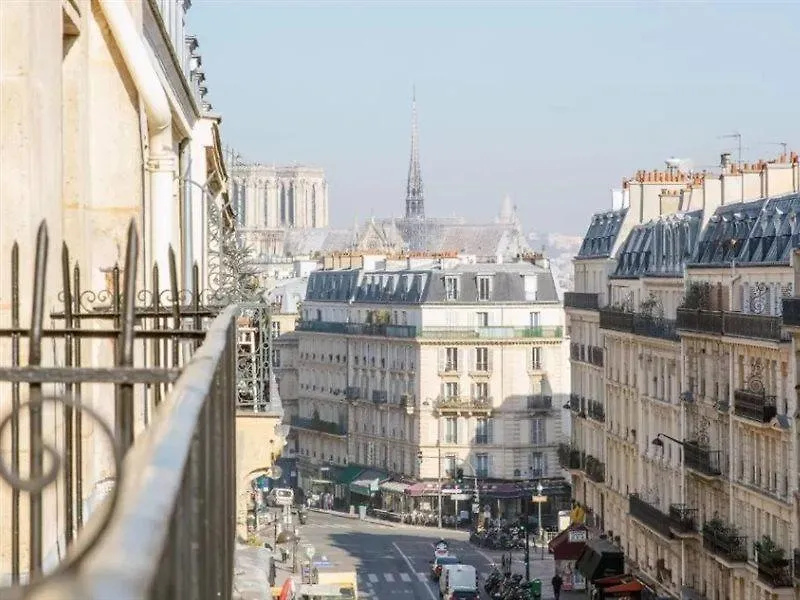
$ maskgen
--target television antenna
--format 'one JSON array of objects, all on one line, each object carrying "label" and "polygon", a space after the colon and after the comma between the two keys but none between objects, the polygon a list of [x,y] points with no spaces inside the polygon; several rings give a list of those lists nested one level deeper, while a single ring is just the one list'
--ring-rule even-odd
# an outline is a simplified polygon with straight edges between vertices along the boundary
[{"label": "television antenna", "polygon": [[737,141],[738,152],[737,153],[737,160],[740,167],[742,163],[742,134],[737,131],[733,132],[733,133],[720,136],[719,139],[736,139]]}]

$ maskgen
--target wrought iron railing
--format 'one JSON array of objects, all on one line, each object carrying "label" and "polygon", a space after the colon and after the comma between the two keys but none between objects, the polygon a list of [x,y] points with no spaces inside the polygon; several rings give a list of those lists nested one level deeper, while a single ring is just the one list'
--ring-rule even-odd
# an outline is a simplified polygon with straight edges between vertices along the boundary
[{"label": "wrought iron railing", "polygon": [[598,310],[599,308],[598,293],[569,292],[564,292],[564,304],[565,308],[570,308],[586,310]]},{"label": "wrought iron railing", "polygon": [[683,455],[685,467],[693,470],[701,474],[713,477],[722,475],[721,455],[721,451],[713,450],[692,442],[685,442],[683,446]]},{"label": "wrought iron railing", "polygon": [[760,423],[768,423],[777,415],[776,396],[754,391],[738,389],[734,391],[734,414],[741,417]]},{"label": "wrought iron railing", "polygon": [[587,454],[584,461],[584,470],[588,478],[598,483],[601,483],[605,481],[605,463],[595,457]]},{"label": "wrought iron railing", "polygon": [[793,551],[793,567],[794,577],[796,580],[800,580],[800,549],[796,548]]},{"label": "wrought iron railing", "polygon": [[571,411],[579,412],[581,409],[581,397],[577,394],[570,394],[569,405]]},{"label": "wrought iron railing", "polygon": [[302,320],[297,323],[296,329],[299,331],[308,331],[312,332],[337,334],[405,338],[414,338],[417,334],[417,330],[416,326],[402,325],[358,323],[334,322],[314,320]]},{"label": "wrought iron railing", "polygon": [[561,338],[563,334],[563,327],[557,326],[511,327],[512,326],[466,327],[454,326],[450,327],[426,327],[418,332],[419,337],[439,339],[502,339],[525,338]]},{"label": "wrought iron railing", "polygon": [[748,558],[747,553],[747,537],[738,535],[738,530],[735,526],[724,523],[716,519],[704,523],[702,531],[704,548],[729,562],[746,562]]},{"label": "wrought iron railing", "polygon": [[658,508],[647,502],[638,495],[634,493],[629,496],[629,514],[636,519],[657,533],[668,539],[673,537],[670,527],[670,520],[668,516]]},{"label": "wrought iron railing", "polygon": [[[62,310],[49,315],[53,327],[45,327],[48,238],[44,222],[37,236],[30,329],[21,327],[19,252],[15,243],[11,262],[11,325],[0,331],[0,337],[9,341],[10,357],[1,357],[0,383],[9,390],[11,412],[0,421],[0,439],[10,430],[10,455],[0,461],[0,482],[11,487],[11,520],[1,525],[10,537],[10,563],[0,564],[0,569],[9,571],[13,588],[9,597],[74,599],[131,598],[227,598],[231,597],[236,516],[235,415],[241,404],[242,380],[239,370],[243,351],[237,328],[242,307],[213,294],[179,292],[175,256],[170,250],[170,290],[137,291],[138,236],[132,224],[129,230],[124,268],[110,272],[110,289],[99,292],[81,290],[80,269],[72,263],[66,245],[62,250]],[[88,438],[95,461],[105,461],[102,472],[87,471],[86,446]],[[194,289],[199,290],[198,269],[194,269]],[[44,576],[45,563],[58,563]],[[158,267],[153,267],[154,286],[159,280]],[[21,474],[22,455],[30,467]],[[21,360],[23,347],[27,350],[28,361]],[[49,524],[60,522],[57,533]],[[251,400],[257,392],[245,391]]]},{"label": "wrought iron railing", "polygon": [[697,530],[697,509],[693,509],[683,504],[671,504],[668,512],[670,524],[673,530],[682,533],[691,533]]},{"label": "wrought iron railing", "polygon": [[343,436],[347,434],[347,427],[342,424],[317,418],[293,416],[290,421],[291,425],[296,428],[330,434],[330,435]]},{"label": "wrought iron railing", "polygon": [[492,398],[486,397],[460,396],[438,396],[434,403],[434,409],[440,412],[459,411],[491,411],[493,403]]},{"label": "wrought iron railing", "polygon": [[594,346],[589,346],[587,359],[589,363],[595,366],[600,367],[604,367],[604,351],[602,347]]},{"label": "wrought iron railing", "polygon": [[563,468],[573,470],[577,470],[582,468],[581,454],[579,450],[574,448],[567,444],[560,444],[558,450],[559,465]]},{"label": "wrought iron railing", "polygon": [[527,403],[527,408],[530,410],[548,410],[552,409],[553,401],[552,396],[546,395],[534,395],[528,396]]},{"label": "wrought iron railing", "polygon": [[647,337],[651,337],[675,341],[679,339],[677,334],[675,320],[660,318],[647,314],[630,312],[609,308],[602,308],[600,312],[600,327],[604,329],[613,330]]},{"label": "wrought iron railing", "polygon": [[613,330],[628,333],[633,333],[633,327],[634,313],[610,308],[600,308],[600,328],[609,330]]},{"label": "wrought iron railing", "polygon": [[[795,327],[800,326],[800,297],[794,297],[790,298],[784,298],[782,301],[782,317],[783,325]],[[800,571],[796,571],[796,577],[800,577]]]},{"label": "wrought iron railing", "polygon": [[[762,556],[756,542],[754,552],[759,580],[766,584],[772,588],[789,588],[794,586],[792,569],[793,567],[793,561],[782,556],[778,557],[774,556]],[[781,550],[781,556],[785,553]]]},{"label": "wrought iron railing", "polygon": [[587,403],[587,413],[588,417],[596,421],[601,422],[605,422],[605,413],[603,404],[599,401],[589,400]]},{"label": "wrought iron railing", "polygon": [[723,335],[773,341],[785,341],[789,339],[782,331],[781,317],[726,311],[717,311],[681,308],[677,312],[677,329],[681,330],[718,335]]}]

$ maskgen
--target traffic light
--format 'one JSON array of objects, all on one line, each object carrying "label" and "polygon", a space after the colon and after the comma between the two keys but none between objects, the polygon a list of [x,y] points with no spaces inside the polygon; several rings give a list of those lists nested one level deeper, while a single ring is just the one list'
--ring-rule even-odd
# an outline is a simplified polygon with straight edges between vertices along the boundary
[{"label": "traffic light", "polygon": [[463,480],[464,472],[463,468],[459,467],[456,470],[456,475],[455,479],[458,484],[461,484]]}]

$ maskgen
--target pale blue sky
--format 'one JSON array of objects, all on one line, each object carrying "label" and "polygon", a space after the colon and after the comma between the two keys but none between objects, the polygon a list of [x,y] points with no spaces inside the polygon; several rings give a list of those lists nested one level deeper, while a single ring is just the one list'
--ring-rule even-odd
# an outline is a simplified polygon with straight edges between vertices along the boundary
[{"label": "pale blue sky", "polygon": [[328,172],[332,225],[347,226],[356,218],[402,214],[409,149],[411,89],[416,83],[427,214],[435,216],[462,215],[473,222],[493,219],[506,192],[512,196],[527,230],[583,233],[592,212],[610,205],[610,189],[638,169],[662,168],[667,157],[691,158],[696,166],[716,165],[720,153],[736,144],[719,136],[738,130],[742,133],[745,161],[780,153],[779,141],[800,148],[798,57],[800,53],[800,3],[422,2],[272,2],[264,0],[193,0],[188,26],[199,38],[211,101],[223,118],[224,143],[232,145],[248,159],[280,163],[297,162],[322,166]]}]

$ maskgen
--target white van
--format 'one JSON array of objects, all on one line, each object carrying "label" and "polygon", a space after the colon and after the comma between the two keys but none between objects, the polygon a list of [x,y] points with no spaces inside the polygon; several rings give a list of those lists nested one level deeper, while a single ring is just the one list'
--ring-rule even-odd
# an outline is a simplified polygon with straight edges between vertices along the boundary
[{"label": "white van", "polygon": [[291,506],[294,502],[294,493],[292,489],[288,488],[274,488],[269,493],[267,499],[268,506]]},{"label": "white van", "polygon": [[461,564],[455,565],[443,565],[442,573],[439,580],[440,584],[440,597],[444,600],[479,600],[477,572],[474,566]]}]

